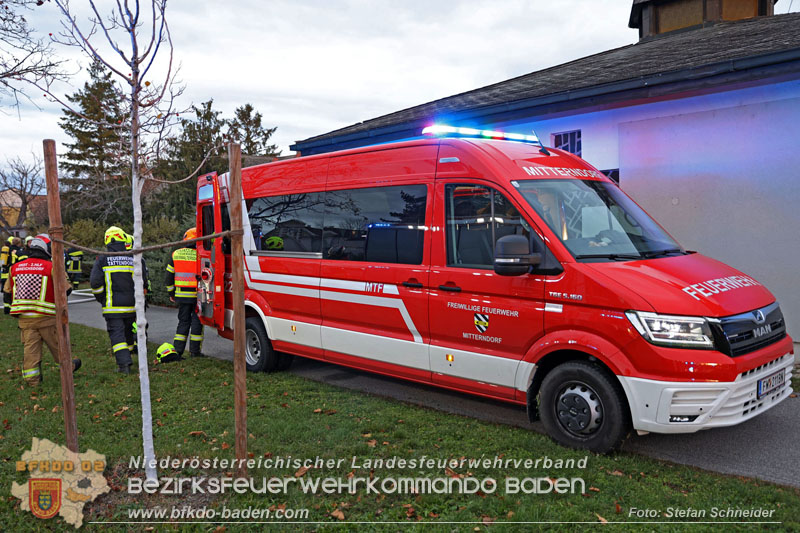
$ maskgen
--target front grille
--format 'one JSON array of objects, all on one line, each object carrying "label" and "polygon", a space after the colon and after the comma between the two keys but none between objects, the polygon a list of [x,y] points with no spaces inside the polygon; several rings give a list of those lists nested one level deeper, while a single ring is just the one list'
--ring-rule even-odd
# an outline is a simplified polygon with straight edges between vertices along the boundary
[{"label": "front grille", "polygon": [[[784,318],[777,302],[763,308],[749,312],[720,319],[719,323],[712,324],[717,330],[714,335],[716,343],[720,350],[730,356],[735,357],[747,354],[767,346],[782,339],[786,336],[786,328]],[[764,322],[758,323],[756,316],[759,311],[764,314]]]}]

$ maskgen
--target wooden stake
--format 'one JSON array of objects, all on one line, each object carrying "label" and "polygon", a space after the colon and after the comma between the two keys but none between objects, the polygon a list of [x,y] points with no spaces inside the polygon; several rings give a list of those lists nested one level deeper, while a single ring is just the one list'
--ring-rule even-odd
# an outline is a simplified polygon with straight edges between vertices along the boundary
[{"label": "wooden stake", "polygon": [[[51,244],[52,270],[56,310],[56,321],[61,383],[62,403],[64,417],[66,444],[71,451],[78,453],[78,444],[70,337],[67,298],[67,282],[63,246],[60,242],[53,240]],[[51,238],[63,240],[63,229],[62,225],[55,140],[43,140],[47,192],[48,212],[50,224],[49,233]]]},{"label": "wooden stake", "polygon": [[231,143],[228,145],[229,167],[229,193],[230,198],[229,211],[232,232],[238,230],[232,237],[231,262],[232,268],[234,350],[234,391],[235,413],[235,453],[239,464],[236,474],[241,479],[247,476],[247,469],[245,464],[247,457],[246,371],[245,348],[245,319],[244,296],[243,253],[242,215],[241,152],[239,144]]}]

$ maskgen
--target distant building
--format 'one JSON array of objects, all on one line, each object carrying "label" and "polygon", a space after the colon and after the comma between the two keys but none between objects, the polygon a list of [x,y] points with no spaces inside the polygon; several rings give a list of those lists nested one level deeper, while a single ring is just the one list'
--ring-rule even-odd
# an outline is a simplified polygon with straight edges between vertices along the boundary
[{"label": "distant building", "polygon": [[30,198],[26,207],[25,212],[21,220],[22,200],[17,192],[11,189],[0,191],[0,215],[2,222],[2,227],[3,233],[7,233],[10,227],[10,234],[14,236],[24,237],[28,235],[27,227],[36,227],[47,224],[48,220],[46,195],[38,195]]},{"label": "distant building", "polygon": [[761,0],[634,0],[628,25],[639,30],[639,42],[552,67],[478,89],[409,108],[297,142],[290,148],[306,155],[420,136],[421,128],[435,122],[525,133],[533,129],[548,144],[576,153],[612,177],[689,250],[693,248],[742,270],[765,283],[781,302],[791,334],[800,338],[800,284],[796,282],[800,253],[800,93],[800,14],[773,15],[773,2]]}]

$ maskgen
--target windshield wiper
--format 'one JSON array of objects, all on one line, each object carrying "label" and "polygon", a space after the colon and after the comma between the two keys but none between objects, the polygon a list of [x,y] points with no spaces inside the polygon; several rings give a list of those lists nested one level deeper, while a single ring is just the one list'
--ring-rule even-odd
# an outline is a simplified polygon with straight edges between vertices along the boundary
[{"label": "windshield wiper", "polygon": [[644,257],[640,255],[630,254],[606,253],[608,254],[588,254],[576,255],[575,260],[586,259],[605,258],[613,260],[638,260]]},{"label": "windshield wiper", "polygon": [[676,253],[685,254],[683,250],[676,248],[669,249],[654,251],[650,251],[642,252],[642,255],[646,258],[651,258],[672,253]]}]

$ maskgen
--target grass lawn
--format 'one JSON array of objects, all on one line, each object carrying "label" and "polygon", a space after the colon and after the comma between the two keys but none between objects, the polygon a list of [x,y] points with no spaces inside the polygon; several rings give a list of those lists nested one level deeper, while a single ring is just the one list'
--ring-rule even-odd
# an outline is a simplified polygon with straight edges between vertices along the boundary
[{"label": "grass lawn", "polygon": [[[127,494],[128,476],[141,474],[128,468],[129,457],[141,455],[141,420],[138,377],[117,375],[108,340],[104,331],[72,324],[73,354],[83,359],[83,368],[74,376],[81,452],[91,448],[107,457],[106,473],[113,490],[87,505],[83,529],[94,531],[109,529],[144,530],[145,525],[97,525],[89,521],[129,521],[129,510],[190,505],[218,509],[243,507],[309,509],[305,525],[286,521],[270,526],[255,524],[225,525],[226,530],[297,529],[312,531],[400,530],[439,531],[496,529],[513,532],[524,527],[503,522],[538,521],[628,522],[644,518],[629,517],[630,508],[657,510],[655,520],[678,521],[664,516],[668,509],[756,508],[775,509],[772,519],[783,525],[709,525],[669,523],[645,527],[668,531],[738,529],[800,530],[800,491],[746,478],[719,475],[626,453],[604,456],[589,454],[586,468],[472,468],[354,469],[350,462],[397,456],[404,459],[477,457],[512,459],[581,459],[588,454],[560,447],[546,437],[523,429],[491,424],[317,383],[289,374],[247,374],[249,450],[253,458],[347,458],[339,468],[300,471],[296,468],[250,470],[259,483],[262,477],[345,478],[349,476],[448,478],[459,476],[496,479],[496,491],[484,494],[369,494],[362,488],[354,494],[306,494],[291,486],[286,494],[165,495],[135,496]],[[234,458],[233,376],[231,363],[212,359],[188,360],[150,369],[157,456],[218,458]],[[0,448],[1,524],[4,531],[39,531],[44,523],[19,509],[19,500],[10,496],[11,481],[26,482],[29,474],[15,472],[15,462],[36,436],[64,444],[58,371],[46,349],[43,367],[46,382],[35,392],[21,384],[22,350],[13,318],[0,317]],[[506,494],[506,477],[583,478],[585,494]],[[161,476],[226,475],[231,469],[159,470]],[[197,531],[222,531],[215,523],[166,526]],[[74,529],[59,517],[45,523],[55,531]],[[575,525],[556,524],[551,529],[573,532]],[[354,524],[346,522],[397,522],[392,524]],[[688,520],[716,520],[709,517]]]}]

